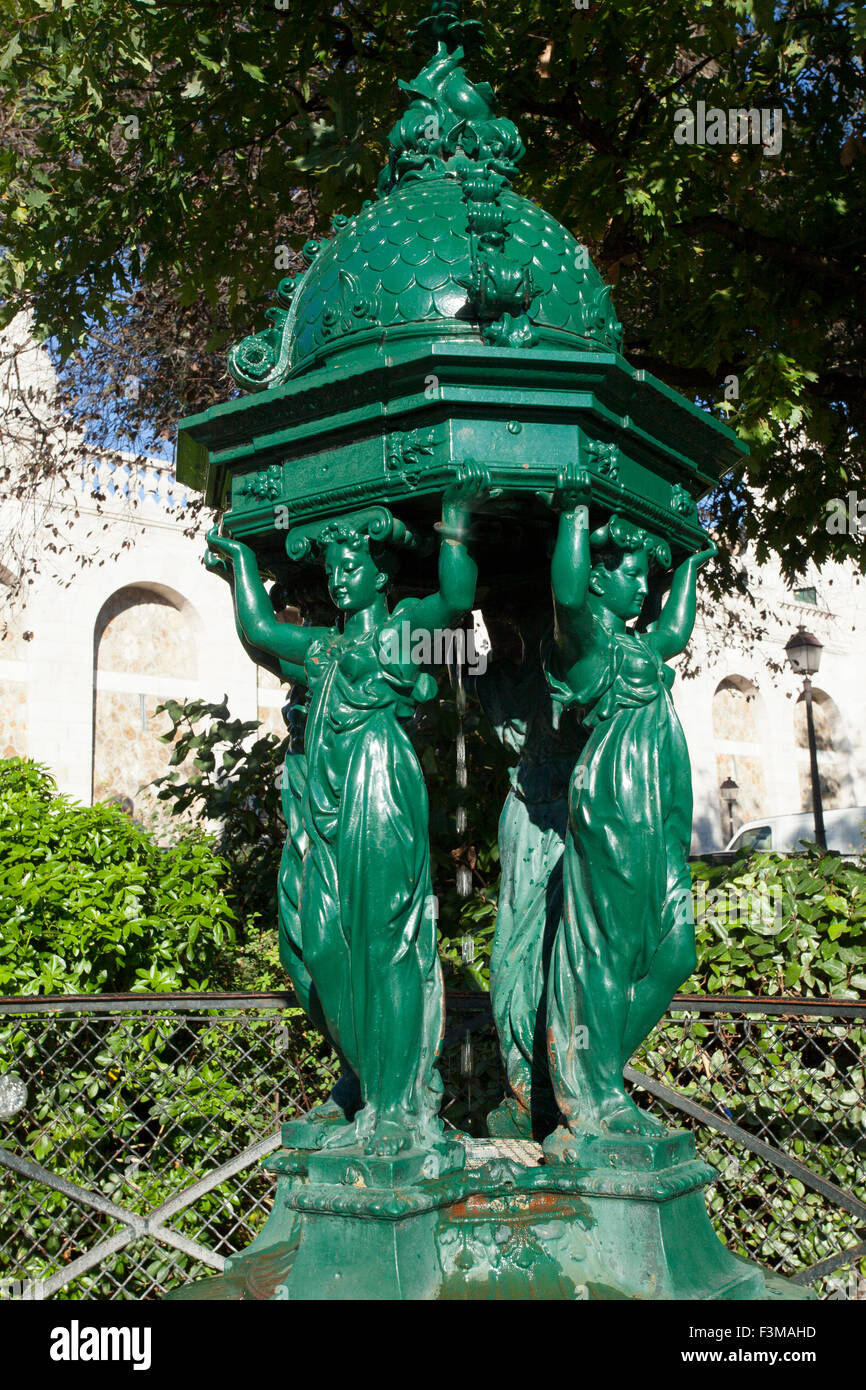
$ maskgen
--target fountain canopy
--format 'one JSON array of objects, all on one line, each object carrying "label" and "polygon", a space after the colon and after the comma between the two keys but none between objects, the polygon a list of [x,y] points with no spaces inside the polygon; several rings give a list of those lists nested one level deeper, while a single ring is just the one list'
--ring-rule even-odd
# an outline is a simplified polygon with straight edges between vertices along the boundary
[{"label": "fountain canopy", "polygon": [[589,471],[597,506],[622,514],[664,538],[676,553],[700,543],[697,502],[745,451],[729,429],[622,356],[622,331],[603,281],[576,236],[512,187],[524,149],[516,125],[496,113],[492,88],[468,80],[463,60],[482,38],[479,24],[460,20],[453,0],[434,0],[434,10],[412,37],[432,55],[413,82],[401,83],[409,105],[389,136],[389,158],[376,194],[356,215],[334,217],[331,237],[305,245],[306,270],[279,283],[268,327],[235,345],[229,355],[229,371],[245,394],[181,422],[177,472],[183,482],[205,490],[208,504],[225,510],[225,529],[251,544],[276,573],[285,571],[285,529],[367,505],[385,504],[415,523],[435,520],[442,491],[467,457],[485,465],[501,494],[494,503],[499,529],[509,518],[545,532],[552,525],[548,504],[558,473],[570,462]]}]

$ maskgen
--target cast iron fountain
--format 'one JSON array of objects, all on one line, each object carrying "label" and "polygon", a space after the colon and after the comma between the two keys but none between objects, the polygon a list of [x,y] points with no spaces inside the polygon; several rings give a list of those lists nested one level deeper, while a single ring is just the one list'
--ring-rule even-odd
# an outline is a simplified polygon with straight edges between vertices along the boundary
[{"label": "cast iron fountain", "polygon": [[[572,234],[511,188],[524,147],[513,123],[495,115],[493,90],[466,77],[463,58],[483,37],[451,0],[437,0],[412,38],[430,57],[411,84],[376,197],[305,249],[308,270],[279,284],[269,326],[232,349],[229,369],[247,394],[181,423],[178,473],[223,513],[209,539],[208,566],[232,586],[239,635],[253,658],[309,691],[305,733],[288,754],[282,792],[288,830],[279,879],[281,956],[301,1005],[333,1045],[343,1070],[329,1101],[283,1128],[283,1148],[265,1164],[278,1175],[273,1211],[261,1235],[218,1276],[172,1297],[243,1299],[798,1298],[804,1292],[728,1252],[712,1231],[702,1194],[715,1172],[696,1158],[691,1134],[666,1129],[624,1091],[623,1069],[695,964],[688,856],[692,798],[687,750],[669,692],[674,673],[666,663],[686,646],[694,623],[697,570],[713,552],[696,504],[744,453],[733,432],[625,359],[609,290]],[[427,789],[405,725],[419,703],[436,697],[436,681],[413,654],[479,604],[490,621],[507,612],[523,635],[523,663],[493,666],[476,688],[494,724],[520,754],[499,829],[503,875],[490,979],[509,1093],[491,1117],[487,1158],[442,1124],[437,1057],[443,1029],[443,990],[430,876]],[[263,577],[292,588],[306,567],[323,565],[336,622],[299,627],[277,621]]]}]

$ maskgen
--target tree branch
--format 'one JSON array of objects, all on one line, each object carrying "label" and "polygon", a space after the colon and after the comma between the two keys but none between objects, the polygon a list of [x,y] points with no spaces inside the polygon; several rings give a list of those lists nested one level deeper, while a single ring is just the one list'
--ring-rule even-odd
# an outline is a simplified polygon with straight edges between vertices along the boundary
[{"label": "tree branch", "polygon": [[866,277],[829,262],[825,256],[803,247],[740,225],[731,218],[719,213],[709,213],[674,225],[670,230],[684,232],[688,235],[705,232],[717,234],[734,246],[769,257],[794,269],[816,272],[825,279],[836,283],[850,293],[863,293],[866,288]]}]

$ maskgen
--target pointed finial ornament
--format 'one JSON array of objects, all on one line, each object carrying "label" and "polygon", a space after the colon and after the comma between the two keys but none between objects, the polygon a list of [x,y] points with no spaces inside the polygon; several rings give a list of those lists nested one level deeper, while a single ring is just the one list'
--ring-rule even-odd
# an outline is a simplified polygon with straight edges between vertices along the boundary
[{"label": "pointed finial ornament", "polygon": [[496,115],[494,92],[488,83],[471,83],[462,66],[467,47],[479,47],[484,41],[483,29],[477,21],[462,21],[457,0],[433,0],[433,10],[411,35],[416,44],[433,53],[414,81],[399,84],[412,98],[405,113],[389,135],[390,159],[378,182],[380,196],[386,196],[395,188],[414,181],[457,180],[461,186],[471,244],[471,271],[460,283],[469,291],[468,309],[481,325],[485,341],[506,346],[531,346],[538,338],[527,314],[536,292],[529,269],[508,256],[508,226],[510,218],[502,197],[516,174],[525,147],[512,121]]},{"label": "pointed finial ornament", "polygon": [[382,197],[402,181],[448,177],[463,181],[468,175],[487,170],[504,184],[512,182],[524,149],[518,130],[510,120],[495,115],[495,94],[488,83],[471,83],[462,65],[467,51],[482,46],[485,34],[479,21],[461,19],[457,0],[433,0],[432,11],[409,36],[415,46],[433,54],[413,81],[398,83],[410,98],[408,108],[389,135],[390,161],[380,178],[378,191]]},{"label": "pointed finial ornament", "polygon": [[409,35],[411,47],[435,53],[441,42],[449,52],[460,46],[467,53],[483,46],[485,38],[483,26],[476,20],[462,20],[459,0],[432,0],[432,10]]},{"label": "pointed finial ornament", "polygon": [[474,326],[484,342],[494,347],[531,348],[553,332],[570,346],[575,336],[606,348],[621,346],[621,330],[609,301],[610,292],[571,235],[511,188],[524,147],[514,122],[497,113],[494,91],[486,81],[472,82],[465,69],[466,51],[483,45],[482,25],[462,18],[458,0],[431,0],[431,10],[411,37],[424,54],[414,79],[399,84],[407,98],[405,111],[389,135],[389,160],[379,179],[376,199],[365,201],[355,216],[334,215],[331,238],[307,242],[303,251],[309,267],[279,281],[276,304],[266,312],[270,326],[243,339],[229,351],[229,372],[245,391],[264,391],[315,368],[332,355],[352,352],[379,331],[394,339],[428,321],[431,334]]}]

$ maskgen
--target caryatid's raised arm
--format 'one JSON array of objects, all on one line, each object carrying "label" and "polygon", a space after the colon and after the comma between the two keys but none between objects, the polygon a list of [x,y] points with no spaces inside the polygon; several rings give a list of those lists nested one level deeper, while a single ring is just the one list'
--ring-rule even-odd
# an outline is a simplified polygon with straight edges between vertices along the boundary
[{"label": "caryatid's raised arm", "polygon": [[[280,674],[293,681],[306,682],[304,663],[307,651],[311,644],[325,635],[327,629],[302,626],[279,622],[261,578],[255,554],[250,547],[229,537],[222,536],[213,528],[207,538],[209,549],[204,561],[208,568],[231,580],[237,630],[243,644],[253,658],[273,670],[276,661]],[[231,564],[231,577],[227,571],[227,564]]]},{"label": "caryatid's raised arm", "polygon": [[702,550],[687,557],[674,571],[670,591],[659,618],[645,638],[664,661],[682,652],[690,640],[696,617],[696,594],[698,569],[717,553],[717,545],[707,536],[707,544]]},{"label": "caryatid's raised arm", "polygon": [[587,472],[571,464],[559,474],[552,504],[559,512],[558,532],[551,562],[551,580],[554,604],[554,633],[563,671],[567,670],[586,652],[586,644],[591,639],[592,621],[588,600],[591,559],[589,528],[590,477]]},{"label": "caryatid's raised arm", "polygon": [[[604,608],[604,600],[592,600],[592,546],[602,541],[604,529],[590,535],[588,509],[590,480],[588,475],[572,466],[560,474],[553,504],[560,509],[559,529],[551,565],[551,574],[555,614],[555,633],[563,675],[591,656],[593,643],[597,636],[593,623],[593,607]],[[660,616],[646,635],[646,640],[664,661],[685,650],[692,632],[696,613],[696,582],[699,568],[716,553],[715,543],[706,536],[706,544],[701,550],[687,557],[675,570],[669,595]],[[666,544],[636,530],[634,548],[640,549],[641,536],[651,559],[663,551],[669,557]],[[636,599],[646,595],[646,578],[635,571],[634,579]]]}]

